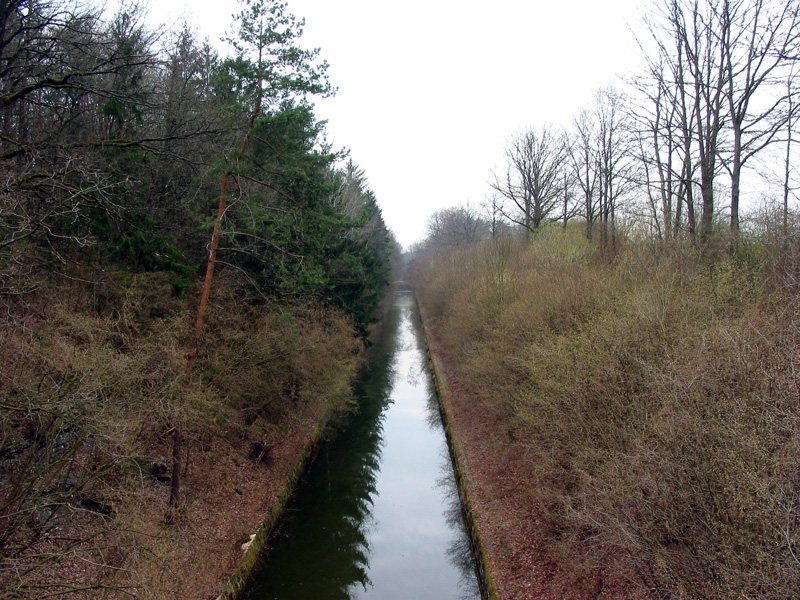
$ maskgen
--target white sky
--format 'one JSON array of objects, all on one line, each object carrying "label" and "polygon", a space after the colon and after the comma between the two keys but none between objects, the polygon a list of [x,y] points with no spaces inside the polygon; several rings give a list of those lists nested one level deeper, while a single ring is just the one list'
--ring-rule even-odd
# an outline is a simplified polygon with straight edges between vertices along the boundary
[{"label": "white sky", "polygon": [[[632,71],[640,56],[629,29],[639,24],[639,15],[649,0],[439,0],[407,0],[402,3],[377,0],[288,0],[289,11],[307,20],[302,45],[321,48],[321,55],[330,63],[329,77],[338,92],[334,99],[316,100],[318,118],[328,119],[328,136],[335,148],[348,148],[354,161],[365,170],[387,223],[405,247],[424,237],[427,218],[435,210],[468,202],[478,205],[488,192],[492,168],[502,168],[504,147],[509,137],[525,128],[548,122],[566,126],[581,107],[590,103],[595,90]],[[183,16],[214,44],[230,27],[233,13],[239,10],[236,0],[188,3],[183,0],[150,0],[150,19],[165,24]]]}]

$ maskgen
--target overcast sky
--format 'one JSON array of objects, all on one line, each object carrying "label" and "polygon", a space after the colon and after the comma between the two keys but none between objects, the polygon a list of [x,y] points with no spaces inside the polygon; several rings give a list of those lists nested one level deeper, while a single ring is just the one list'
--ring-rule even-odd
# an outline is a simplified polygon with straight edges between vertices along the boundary
[{"label": "overcast sky", "polygon": [[[479,205],[488,193],[492,169],[502,168],[504,148],[509,137],[525,128],[545,123],[566,126],[581,107],[590,104],[595,90],[632,71],[640,59],[630,28],[635,28],[649,0],[496,0],[489,2],[445,0],[407,0],[403,3],[374,0],[288,0],[289,11],[307,20],[301,45],[320,48],[322,56],[330,63],[329,77],[339,93],[333,98],[316,102],[318,118],[328,119],[328,135],[335,148],[349,148],[353,160],[365,170],[387,223],[405,247],[424,237],[427,219],[435,210],[468,202]],[[233,13],[239,11],[236,0],[216,0],[211,4],[173,0],[150,0],[150,19],[162,23],[173,23],[183,15],[214,43],[230,28]]]}]

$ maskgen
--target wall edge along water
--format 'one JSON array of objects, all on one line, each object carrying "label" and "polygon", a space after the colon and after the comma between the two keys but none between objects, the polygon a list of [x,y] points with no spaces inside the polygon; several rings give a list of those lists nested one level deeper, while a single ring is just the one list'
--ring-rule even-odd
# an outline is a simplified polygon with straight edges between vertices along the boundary
[{"label": "wall edge along water", "polygon": [[446,400],[448,396],[446,380],[438,359],[431,349],[423,310],[414,294],[422,327],[423,337],[428,364],[433,380],[440,413],[458,491],[462,513],[467,530],[470,546],[473,556],[480,593],[483,600],[498,600],[497,589],[489,571],[482,539],[477,521],[472,507],[465,464],[456,443],[451,420],[448,413]]},{"label": "wall edge along water", "polygon": [[[243,600],[245,591],[255,575],[259,559],[273,535],[284,514],[286,508],[296,491],[302,477],[310,465],[317,450],[322,436],[332,415],[341,407],[333,405],[316,426],[309,440],[298,459],[291,473],[281,488],[265,519],[260,523],[244,549],[244,553],[233,572],[223,583],[224,590],[215,600]],[[382,334],[383,320],[382,317],[370,333],[367,346],[364,350],[362,357],[366,363],[369,359],[370,345],[369,341]],[[386,299],[392,299],[398,291],[398,282],[392,282],[386,295]],[[357,369],[364,368],[363,362]],[[382,305],[382,310],[385,311],[386,307]]]},{"label": "wall edge along water", "polygon": [[258,526],[247,545],[242,557],[233,572],[224,583],[224,591],[218,596],[216,600],[242,600],[244,591],[255,575],[259,557],[267,545],[278,525],[289,502],[294,494],[303,475],[312,461],[326,426],[331,416],[336,410],[335,405],[329,412],[316,426],[289,476],[281,488],[266,517]]}]

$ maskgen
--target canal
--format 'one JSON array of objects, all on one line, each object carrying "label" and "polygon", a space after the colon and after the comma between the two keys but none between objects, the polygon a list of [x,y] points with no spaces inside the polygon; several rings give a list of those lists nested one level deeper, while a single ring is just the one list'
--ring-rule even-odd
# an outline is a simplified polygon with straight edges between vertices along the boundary
[{"label": "canal", "polygon": [[427,366],[422,333],[414,294],[399,292],[386,319],[382,336],[370,350],[370,362],[354,387],[359,409],[329,430],[317,456],[300,485],[275,538],[261,558],[258,575],[247,596],[248,600],[317,600],[362,599],[391,600],[480,600],[480,595],[435,392]]}]

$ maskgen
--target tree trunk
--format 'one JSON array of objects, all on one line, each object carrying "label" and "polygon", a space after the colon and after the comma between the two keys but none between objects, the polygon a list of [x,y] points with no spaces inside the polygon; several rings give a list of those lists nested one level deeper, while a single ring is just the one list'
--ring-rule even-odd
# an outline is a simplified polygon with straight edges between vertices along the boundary
[{"label": "tree trunk", "polygon": [[790,188],[791,160],[792,134],[793,106],[793,102],[791,88],[791,83],[787,95],[788,103],[787,136],[787,142],[785,160],[784,187],[783,192],[783,235],[786,240],[788,233],[788,208]]},{"label": "tree trunk", "polygon": [[738,245],[740,225],[739,218],[740,185],[742,165],[742,139],[741,126],[734,123],[734,138],[733,159],[731,171],[731,190],[730,213],[730,227],[732,239],[731,241],[733,250]]},{"label": "tree trunk", "polygon": [[[224,174],[222,179],[217,214],[214,224],[210,246],[206,272],[190,348],[187,359],[184,383],[184,389],[189,388],[194,363],[196,359],[212,284],[217,252],[221,235],[221,227],[226,208],[229,182],[235,171],[227,170]],[[181,457],[183,440],[179,425],[174,427],[173,434],[173,457],[171,487],[169,505],[174,508],[178,507],[180,495]],[[259,90],[254,109],[249,120],[249,125],[236,158],[236,163],[245,156],[255,125],[256,120],[260,114],[262,103],[262,94]],[[263,80],[259,73],[258,89],[262,90]],[[259,66],[261,63],[261,57],[259,53]]]},{"label": "tree trunk", "polygon": [[[171,481],[169,502],[169,506],[174,509],[178,508],[180,501],[181,482],[182,466],[182,450],[183,440],[180,427],[174,426],[172,436],[172,452]],[[174,521],[171,513],[167,519],[170,524]]]},{"label": "tree trunk", "polygon": [[713,215],[714,207],[713,184],[713,165],[709,164],[711,157],[707,155],[701,162],[701,184],[702,206],[700,229],[700,239],[701,243],[705,243],[711,237],[713,229]]}]

